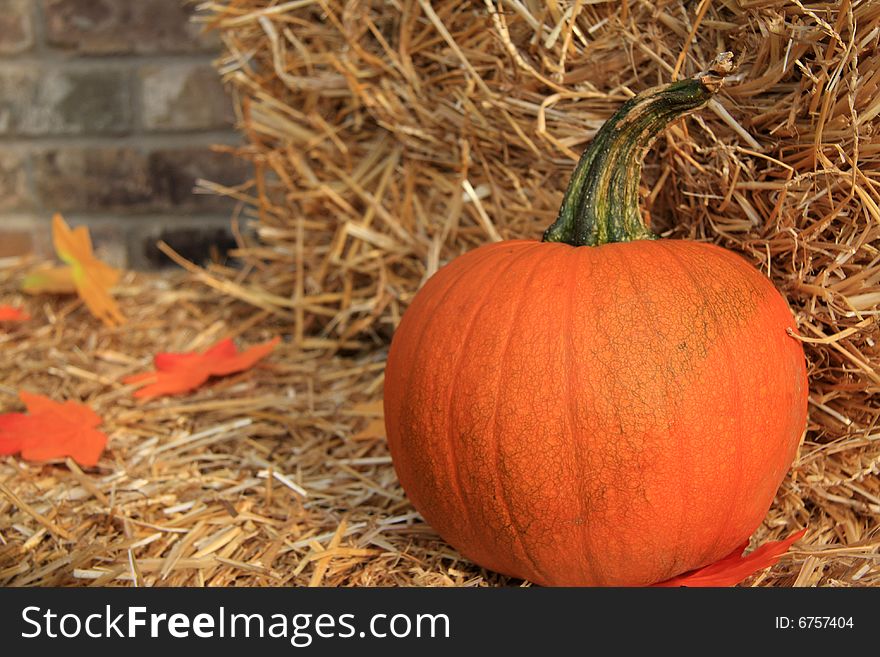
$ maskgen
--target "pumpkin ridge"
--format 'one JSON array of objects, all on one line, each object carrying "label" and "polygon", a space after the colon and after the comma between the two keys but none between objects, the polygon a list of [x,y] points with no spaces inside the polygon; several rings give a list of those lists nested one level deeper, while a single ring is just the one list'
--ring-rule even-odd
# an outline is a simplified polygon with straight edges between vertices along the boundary
[{"label": "pumpkin ridge", "polygon": [[[480,300],[467,323],[467,328],[463,331],[456,350],[451,368],[445,407],[451,411],[456,388],[454,383],[458,380],[463,359],[462,354],[475,328],[478,324],[477,319],[491,298],[496,286],[518,261],[541,245],[540,241],[533,243],[529,249],[529,245],[524,246],[522,251],[513,255],[507,265],[494,271],[496,275],[492,283],[485,286],[483,296]],[[470,535],[472,527],[478,522],[472,516],[472,508],[466,501],[463,490],[461,473],[456,456],[456,448],[458,442],[455,438],[454,414],[450,412],[450,416],[447,428],[444,452],[447,458],[447,464],[452,469],[456,495],[465,513],[462,513]],[[457,279],[456,284],[461,280]]]},{"label": "pumpkin ridge", "polygon": [[580,560],[585,567],[584,572],[589,571],[594,581],[598,582],[600,578],[595,569],[594,548],[592,544],[592,533],[587,521],[588,515],[586,507],[586,493],[581,472],[577,471],[577,464],[583,464],[583,448],[578,437],[578,423],[573,405],[574,395],[577,387],[573,382],[574,366],[572,357],[575,352],[574,339],[572,328],[572,318],[574,313],[576,285],[581,267],[580,252],[576,249],[569,252],[574,265],[569,275],[573,283],[567,286],[568,292],[564,297],[566,301],[562,323],[565,342],[563,349],[564,357],[563,365],[566,371],[566,384],[567,414],[573,462],[574,476],[578,483],[578,499],[581,523],[580,527],[581,549]]},{"label": "pumpkin ridge", "polygon": [[[691,507],[694,497],[693,491],[689,485],[682,488],[684,492],[681,506],[686,512],[678,514],[678,531],[676,541],[677,554],[682,554],[682,548],[687,549],[686,539],[688,527],[686,510]],[[668,427],[669,437],[679,436],[677,447],[677,454],[686,454],[687,450],[684,445],[684,440],[681,436],[681,431],[677,427],[677,422],[671,420]],[[682,481],[689,481],[693,479],[693,470],[687,458],[679,458]],[[679,566],[674,565],[666,575],[670,577],[675,575]],[[669,250],[665,248],[665,242],[658,240],[658,242],[670,256]],[[676,260],[681,269],[680,263]]]},{"label": "pumpkin ridge", "polygon": [[[498,422],[498,409],[501,396],[501,388],[504,371],[500,369],[495,386],[495,402],[490,420],[487,425],[491,424],[492,428],[491,433],[495,464],[495,468],[491,469],[490,473],[497,496],[504,510],[511,528],[511,533],[534,572],[538,574],[544,581],[554,581],[539,566],[524,542],[520,528],[511,509],[509,496],[501,482],[500,475],[501,470],[499,429]],[[528,298],[523,294],[519,299],[512,314],[513,319],[500,355],[500,362],[506,362],[507,357],[512,339],[515,334],[514,328],[517,324],[520,310]],[[551,256],[556,257],[559,252],[555,249],[548,248],[543,258],[536,258],[536,262],[532,267],[528,280]]]},{"label": "pumpkin ridge", "polygon": [[[459,271],[446,282],[445,287],[441,288],[442,294],[434,294],[428,300],[434,300],[434,304],[427,304],[416,316],[416,321],[421,321],[420,325],[414,326],[413,330],[419,329],[410,341],[413,354],[418,353],[427,331],[431,324],[431,318],[434,311],[445,303],[449,296],[466,276],[471,275],[471,270],[466,267],[461,267]],[[411,366],[407,373],[406,380],[402,388],[402,397],[400,401],[401,411],[401,418],[404,418],[403,409],[407,407],[406,400],[413,388],[412,384],[417,372],[417,368]],[[492,248],[488,246],[480,258],[474,258],[475,262],[471,266],[478,266],[494,255]],[[459,490],[459,502],[465,506]],[[401,443],[401,452],[406,453],[407,451]],[[401,442],[405,439],[400,436]]]},{"label": "pumpkin ridge", "polygon": [[[644,293],[642,282],[637,282],[631,262],[632,259],[645,257],[641,249],[631,248],[626,249],[616,248],[607,250],[608,253],[614,252],[620,265],[618,270],[624,273],[634,294],[640,299],[639,308],[642,312],[642,320],[638,324],[646,327],[651,326],[656,315],[654,302],[650,295]],[[680,545],[685,534],[687,511],[679,514],[678,522],[679,528],[679,536],[677,541]],[[667,417],[664,422],[667,436],[670,440],[674,437],[673,422]],[[681,507],[688,509],[693,496],[688,488]],[[680,444],[677,452],[683,453]]]},{"label": "pumpkin ridge", "polygon": [[[410,340],[413,352],[418,352],[420,344],[423,342],[425,333],[430,325],[430,319],[435,309],[443,305],[458,283],[470,273],[467,268],[461,268],[459,272],[455,276],[445,283],[445,287],[441,288],[442,294],[435,293],[428,299],[434,301],[432,305],[426,307],[432,307],[432,311],[428,313],[426,309],[421,309],[417,316],[417,321],[421,319],[421,324],[417,325],[414,329],[418,327],[417,336]],[[416,373],[415,368],[410,368],[403,390],[407,391],[411,389],[412,380]],[[482,258],[476,259],[473,266],[486,260],[491,254],[487,248]]]},{"label": "pumpkin ridge", "polygon": [[[424,334],[431,322],[431,317],[436,309],[444,304],[457,285],[467,276],[472,274],[470,270],[466,268],[461,268],[440,290],[442,294],[435,292],[431,298],[434,302],[432,306],[425,307],[432,307],[431,313],[424,309],[420,309],[419,319],[423,320],[419,326],[420,330],[417,337],[412,340],[413,344],[413,351],[417,351],[424,338]],[[490,246],[485,248],[485,252],[481,254],[477,251],[473,252],[471,267],[477,267],[494,255],[492,248]],[[404,389],[409,389],[414,372],[410,370],[407,380],[406,385]],[[483,255],[477,259],[476,255]]]},{"label": "pumpkin ridge", "polygon": [[[595,250],[597,260],[604,254],[607,269],[614,271],[617,276],[614,284],[618,284],[625,279],[629,279],[629,286],[635,293],[637,289],[632,282],[632,274],[627,262],[621,253],[621,249],[611,245],[600,245],[599,250]],[[620,489],[619,475],[616,471],[619,467],[608,468],[604,463],[600,468],[601,478],[605,478],[606,484],[613,489]],[[599,380],[592,387],[594,393],[606,397],[610,394],[615,394],[609,390],[620,384],[616,381],[605,381]],[[603,536],[605,543],[603,548],[606,553],[611,552],[618,553],[620,549],[619,537],[611,537]],[[624,418],[620,408],[616,407],[608,410],[613,414],[613,421],[623,435]],[[603,326],[602,332],[608,334],[612,326],[607,317],[603,317],[601,313],[597,313],[594,322],[597,326]],[[605,447],[614,453],[613,461],[616,467],[622,463],[619,448]],[[604,572],[598,574],[596,582],[598,586],[608,586],[607,579]],[[607,369],[615,356],[610,355],[608,361],[603,363]],[[616,336],[609,336],[609,344],[614,344]],[[609,262],[614,262],[618,266],[612,266]],[[620,290],[615,289],[613,294],[617,294]]]},{"label": "pumpkin ridge", "polygon": [[[728,511],[719,522],[715,541],[716,545],[729,529],[741,492],[742,479],[744,471],[743,464],[743,457],[739,441],[732,441],[734,458],[736,464],[737,476],[732,477],[732,484],[728,481],[728,489],[732,487],[735,492],[728,495],[729,501]],[[727,355],[725,362],[730,382],[730,390],[734,398],[734,405],[739,411],[736,415],[739,436],[743,434],[742,418],[743,414],[742,393],[742,383],[736,368],[729,366],[735,361],[729,341],[729,337],[726,331],[720,330],[717,337]],[[670,260],[692,283],[695,296],[703,299],[705,305],[718,327],[724,326],[714,306],[704,292],[702,287],[669,243],[661,240],[657,241]],[[712,563],[705,552],[700,564],[686,570]],[[752,528],[750,534],[756,529]]]},{"label": "pumpkin ridge", "polygon": [[[717,256],[731,270],[739,272],[744,265],[748,265],[758,278],[748,281],[749,287],[755,295],[756,303],[766,303],[772,306],[781,301],[784,307],[788,323],[794,327],[794,315],[786,299],[775,287],[768,277],[759,269],[755,267],[739,254],[733,251],[712,245]],[[785,457],[787,464],[783,471],[782,476],[790,469],[794,456],[794,451],[800,442],[800,437],[796,444],[787,451],[791,456]],[[777,491],[782,482],[781,477],[774,486]],[[736,480],[741,487],[742,475]],[[786,335],[785,340],[794,340],[794,338]],[[781,338],[783,329],[779,328]],[[743,497],[737,496],[738,501]],[[738,392],[742,390],[741,384]]]}]

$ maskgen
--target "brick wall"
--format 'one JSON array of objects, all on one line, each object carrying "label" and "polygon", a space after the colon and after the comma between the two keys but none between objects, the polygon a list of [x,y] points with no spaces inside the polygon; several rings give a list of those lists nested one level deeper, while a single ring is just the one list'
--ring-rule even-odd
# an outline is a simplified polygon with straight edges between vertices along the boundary
[{"label": "brick wall", "polygon": [[233,106],[211,65],[219,44],[190,20],[194,9],[180,0],[0,0],[0,258],[30,251],[52,252],[47,228],[53,212],[61,211],[72,224],[89,224],[97,247],[116,265],[150,269],[163,261],[153,244],[161,236],[197,259],[214,244],[224,251],[229,245],[230,202],[217,196],[192,193],[198,177],[232,186],[249,178],[244,163],[221,149],[239,142],[233,127]]}]

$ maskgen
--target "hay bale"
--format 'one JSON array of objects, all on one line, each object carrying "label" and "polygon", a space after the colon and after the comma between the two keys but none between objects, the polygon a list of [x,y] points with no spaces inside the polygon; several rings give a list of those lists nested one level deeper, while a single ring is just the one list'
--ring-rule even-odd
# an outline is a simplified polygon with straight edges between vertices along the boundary
[{"label": "hay bale", "polygon": [[261,244],[241,253],[261,266],[260,286],[277,297],[273,305],[294,312],[297,336],[320,335],[336,340],[384,344],[415,291],[442,263],[490,239],[537,238],[553,220],[570,173],[583,146],[615,108],[640,89],[700,70],[722,47],[735,51],[740,71],[708,110],[672,129],[650,156],[644,181],[644,209],[663,236],[716,241],[749,257],[787,295],[809,344],[815,429],[837,437],[878,420],[878,405],[865,397],[880,384],[875,320],[880,294],[876,244],[880,214],[875,198],[880,142],[875,134],[879,78],[873,31],[880,7],[872,3],[844,4],[771,2],[692,6],[682,3],[493,2],[404,2],[399,10],[384,2],[300,1],[289,3],[240,0],[207,4],[227,48],[219,69],[238,92],[248,144],[241,153],[254,161],[258,174],[249,189],[237,191],[257,220]]},{"label": "hay bale", "polygon": [[[643,181],[644,210],[663,237],[709,240],[739,252],[768,274],[789,300],[807,345],[811,389],[809,434],[766,526],[777,536],[787,524],[810,524],[813,545],[848,543],[862,556],[880,547],[880,443],[877,439],[880,373],[877,319],[880,300],[880,208],[876,199],[880,159],[877,27],[880,5],[868,2],[686,2],[530,0],[405,0],[397,4],[376,0],[230,0],[204,3],[203,19],[221,34],[226,50],[217,67],[238,94],[247,143],[240,153],[256,165],[256,178],[245,188],[227,191],[241,200],[259,235],[259,243],[237,252],[257,271],[232,292],[244,299],[257,294],[264,309],[292,318],[298,344],[331,350],[383,348],[416,289],[443,263],[489,240],[538,237],[554,218],[570,173],[584,145],[613,110],[639,90],[699,71],[722,49],[734,51],[740,70],[708,109],[672,128],[649,156]],[[802,571],[797,583],[876,579],[877,567],[848,551],[849,559],[826,571],[818,560]]]}]

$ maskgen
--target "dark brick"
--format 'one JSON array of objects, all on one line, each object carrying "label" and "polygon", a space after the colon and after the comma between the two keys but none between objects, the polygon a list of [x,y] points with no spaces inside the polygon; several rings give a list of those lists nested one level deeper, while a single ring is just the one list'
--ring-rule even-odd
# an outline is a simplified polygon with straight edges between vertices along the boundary
[{"label": "dark brick", "polygon": [[183,148],[179,149],[163,149],[152,152],[149,157],[149,174],[152,188],[156,196],[168,200],[172,206],[193,210],[208,211],[228,211],[232,204],[229,199],[214,194],[197,194],[193,192],[197,179],[205,179],[226,186],[238,185],[250,178],[250,167],[246,162],[228,153],[212,151],[208,148]]},{"label": "dark brick", "polygon": [[31,200],[27,187],[27,181],[25,167],[25,158],[22,154],[7,150],[0,150],[0,210],[21,209],[31,205]]},{"label": "dark brick", "polygon": [[88,133],[117,134],[129,132],[131,125],[128,75],[122,71],[103,69],[42,71],[17,67],[0,71],[0,135],[84,134]]},{"label": "dark brick", "polygon": [[146,210],[161,206],[162,200],[156,198],[151,187],[147,170],[147,158],[139,151],[129,148],[83,148],[72,147],[51,150],[35,155],[34,173],[36,193],[43,206],[52,211],[86,211],[123,209]]},{"label": "dark brick", "polygon": [[226,220],[224,225],[197,225],[156,228],[145,233],[131,235],[129,241],[129,261],[132,266],[139,269],[156,269],[177,266],[156,246],[159,240],[164,241],[182,256],[193,262],[204,264],[216,258],[224,261],[226,252],[236,247],[236,243]]},{"label": "dark brick", "polygon": [[234,118],[231,100],[224,88],[216,71],[210,65],[196,64],[177,64],[145,67],[140,72],[143,122],[145,127],[152,130],[200,130],[223,129],[231,127]]},{"label": "dark brick", "polygon": [[31,13],[31,2],[27,0],[0,0],[0,54],[17,54],[30,50],[34,44],[34,37]]},{"label": "dark brick", "polygon": [[220,42],[214,33],[205,33],[201,26],[190,21],[195,9],[192,4],[185,5],[181,0],[44,0],[47,23],[47,38],[50,45],[87,54],[136,53],[141,54],[164,53],[184,53],[216,50]]}]

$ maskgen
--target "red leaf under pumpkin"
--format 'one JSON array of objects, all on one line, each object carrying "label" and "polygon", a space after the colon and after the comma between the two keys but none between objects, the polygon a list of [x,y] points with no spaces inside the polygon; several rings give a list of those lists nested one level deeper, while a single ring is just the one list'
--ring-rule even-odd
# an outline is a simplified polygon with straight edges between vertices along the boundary
[{"label": "red leaf under pumpkin", "polygon": [[124,383],[148,383],[133,394],[136,397],[145,399],[188,392],[196,389],[206,382],[211,376],[222,376],[246,370],[268,355],[280,341],[279,336],[269,341],[239,352],[231,339],[227,338],[217,343],[204,352],[160,353],[153,357],[156,371],[129,376],[124,379]]},{"label": "red leaf under pumpkin", "polygon": [[721,587],[734,586],[758,571],[775,564],[794,542],[804,536],[807,530],[804,528],[783,540],[764,544],[746,556],[741,555],[748,545],[747,541],[725,557],[716,562],[654,585],[658,587]]},{"label": "red leaf under pumpkin", "polygon": [[31,318],[29,315],[20,309],[9,305],[0,305],[0,321],[25,321]]},{"label": "red leaf under pumpkin", "polygon": [[0,456],[20,452],[23,459],[41,461],[69,456],[82,466],[95,466],[107,442],[107,435],[95,429],[104,421],[88,406],[72,401],[60,403],[43,396],[21,391],[19,397],[28,409],[28,413],[12,413],[0,415]]}]

